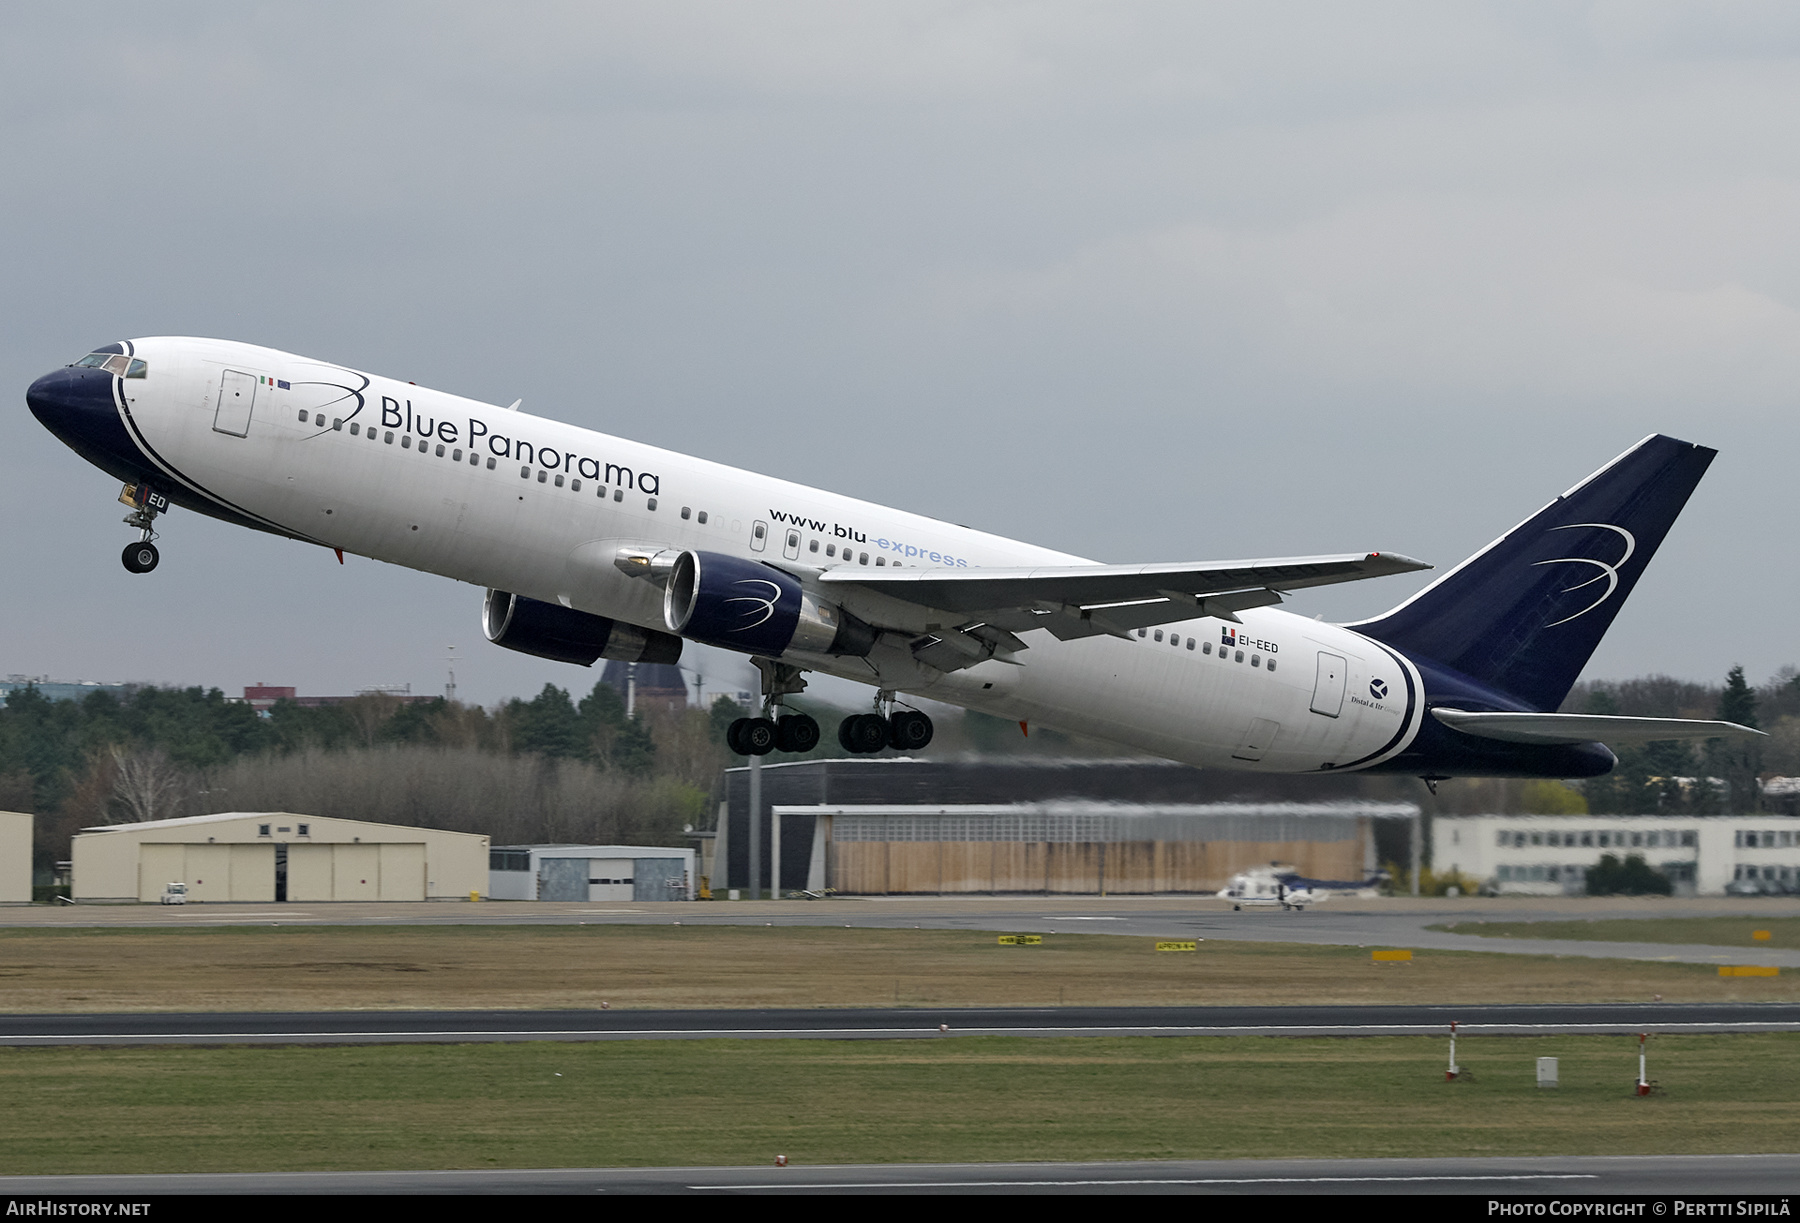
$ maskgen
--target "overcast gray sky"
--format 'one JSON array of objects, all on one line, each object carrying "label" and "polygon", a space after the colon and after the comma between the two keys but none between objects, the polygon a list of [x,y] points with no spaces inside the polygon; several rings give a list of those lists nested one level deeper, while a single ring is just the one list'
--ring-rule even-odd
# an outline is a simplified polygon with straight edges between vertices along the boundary
[{"label": "overcast gray sky", "polygon": [[[487,646],[474,589],[173,512],[154,575],[126,575],[116,486],[39,428],[22,403],[28,382],[99,343],[140,334],[206,334],[271,345],[578,423],[1111,561],[1216,559],[1380,548],[1452,565],[1647,433],[1662,430],[1722,452],[1588,671],[1593,678],[1659,672],[1712,681],[1741,661],[1755,682],[1796,658],[1800,362],[1800,6],[1772,3],[1409,4],[657,3],[637,4],[75,4],[9,7],[0,18],[0,379],[15,395],[0,424],[7,529],[0,538],[0,672],[238,687],[261,680],[329,694],[383,682],[436,691],[454,643],[463,696],[485,702],[597,676]],[[1295,598],[1293,609],[1346,620],[1384,610],[1421,583],[1390,578]],[[749,671],[723,655],[694,652],[715,687]]]}]

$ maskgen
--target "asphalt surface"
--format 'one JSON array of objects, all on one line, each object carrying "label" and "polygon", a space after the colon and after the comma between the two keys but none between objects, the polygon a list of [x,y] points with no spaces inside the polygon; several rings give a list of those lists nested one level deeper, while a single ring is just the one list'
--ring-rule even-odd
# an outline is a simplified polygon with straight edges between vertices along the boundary
[{"label": "asphalt surface", "polygon": [[[67,928],[204,927],[226,925],[469,925],[619,924],[827,925],[1197,938],[1800,967],[1800,952],[1583,940],[1495,939],[1428,929],[1445,923],[1709,916],[1800,917],[1799,900],[1394,899],[1338,902],[1304,912],[1244,911],[1207,898],[1027,897],[934,897],[808,902],[541,904],[80,906],[0,908],[0,927]],[[1056,1194],[1458,1194],[1494,1196],[1776,1196],[1800,1189],[1800,1155],[1203,1161],[1146,1163],[539,1170],[0,1178],[0,1197],[51,1195],[119,1197],[189,1194],[599,1194],[607,1193]],[[497,1041],[737,1038],[928,1039],[983,1033],[1022,1035],[1343,1035],[1446,1031],[1451,1020],[1470,1033],[1800,1030],[1800,1004],[1625,1006],[1103,1008],[726,1011],[377,1012],[274,1014],[0,1015],[0,1044],[348,1044]]]},{"label": "asphalt surface", "polygon": [[0,1046],[99,1045],[311,1045],[685,1039],[940,1039],[946,1036],[999,1035],[1038,1037],[1248,1035],[1297,1036],[1447,1035],[1452,1021],[1467,1035],[1521,1035],[1559,1033],[1800,1031],[1800,1004],[1735,1004],[1364,1006],[1053,1008],[903,1008],[711,1010],[428,1011],[38,1015],[0,1015]]},{"label": "asphalt surface", "polygon": [[63,928],[203,927],[225,925],[507,925],[646,924],[836,926],[1107,934],[1142,937],[1346,945],[1715,964],[1755,964],[1800,970],[1800,950],[1588,940],[1496,938],[1430,929],[1436,925],[1476,921],[1549,921],[1728,916],[1752,922],[1759,918],[1800,916],[1800,898],[1689,898],[1681,899],[1497,898],[1338,900],[1301,912],[1260,909],[1238,911],[1211,897],[1104,897],[958,896],[715,903],[639,902],[613,904],[537,902],[202,905],[171,907],[136,905],[15,906],[0,908],[0,927]]},{"label": "asphalt surface", "polygon": [[[1618,1195],[1677,1198],[1707,1195],[1728,1198],[1730,1207],[1747,1198],[1775,1198],[1771,1213],[1786,1217],[1781,1197],[1800,1187],[1800,1155],[1531,1157],[1474,1159],[1252,1160],[1083,1163],[504,1170],[482,1171],[0,1177],[0,1196],[18,1199],[52,1195],[123,1198],[185,1194],[508,1194],[836,1194],[1108,1194],[1325,1194],[1551,1196],[1565,1200]],[[1688,1213],[1666,1207],[1642,1211],[1644,1217]]]}]

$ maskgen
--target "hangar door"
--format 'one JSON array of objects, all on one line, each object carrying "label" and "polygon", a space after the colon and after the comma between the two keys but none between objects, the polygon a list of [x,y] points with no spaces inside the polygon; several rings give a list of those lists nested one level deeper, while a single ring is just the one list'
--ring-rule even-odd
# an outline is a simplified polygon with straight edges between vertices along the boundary
[{"label": "hangar door", "polygon": [[631,898],[635,901],[658,900],[685,900],[687,895],[684,862],[681,858],[660,859],[640,858],[635,860]]},{"label": "hangar door", "polygon": [[293,901],[424,901],[426,890],[426,846],[422,843],[352,844],[289,844],[288,849],[288,900]]},{"label": "hangar door", "polygon": [[589,869],[587,899],[595,901],[629,901],[637,898],[634,892],[635,871],[641,860],[633,859],[596,859],[588,860]]},{"label": "hangar door", "polygon": [[546,857],[539,859],[538,899],[548,901],[584,901],[589,899],[589,859],[582,857]]},{"label": "hangar door", "polygon": [[139,900],[153,903],[159,900],[169,882],[187,883],[189,902],[265,902],[274,900],[275,880],[275,846],[266,844],[166,844],[148,843],[139,845]]}]

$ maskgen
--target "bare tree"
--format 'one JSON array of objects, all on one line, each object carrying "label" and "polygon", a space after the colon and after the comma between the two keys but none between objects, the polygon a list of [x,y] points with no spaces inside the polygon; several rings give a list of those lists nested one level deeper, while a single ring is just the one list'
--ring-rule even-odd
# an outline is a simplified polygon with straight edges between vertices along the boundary
[{"label": "bare tree", "polygon": [[499,843],[562,842],[645,844],[680,844],[684,824],[702,822],[706,791],[671,778],[640,778],[585,762],[396,743],[373,748],[332,751],[312,748],[290,754],[239,758],[207,774],[207,794],[199,799],[203,810],[281,810],[323,816],[482,833]]},{"label": "bare tree", "polygon": [[370,692],[356,696],[341,706],[349,715],[365,747],[373,746],[377,741],[383,729],[399,710],[401,703],[396,696],[382,692]]},{"label": "bare tree", "polygon": [[116,768],[113,790],[114,805],[123,822],[145,822],[172,817],[178,814],[193,791],[192,778],[188,773],[173,763],[160,747],[130,752],[115,746],[111,752]]}]

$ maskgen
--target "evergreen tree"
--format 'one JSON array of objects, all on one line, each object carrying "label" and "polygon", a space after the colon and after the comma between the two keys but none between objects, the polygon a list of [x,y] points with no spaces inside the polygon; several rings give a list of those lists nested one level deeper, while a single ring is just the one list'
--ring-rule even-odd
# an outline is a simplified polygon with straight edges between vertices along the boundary
[{"label": "evergreen tree", "polygon": [[[1591,814],[1634,814],[1647,802],[1646,787],[1648,778],[1643,747],[1633,745],[1614,747],[1618,762],[1608,774],[1587,780],[1582,787]],[[1593,715],[1616,716],[1621,712],[1616,694],[1606,688],[1596,688],[1590,692],[1581,712]]]},{"label": "evergreen tree", "polygon": [[709,726],[709,736],[713,742],[723,744],[730,724],[737,719],[748,716],[747,711],[731,698],[721,695],[715,699],[708,712]]},{"label": "evergreen tree", "polygon": [[1642,758],[1646,781],[1646,813],[1675,814],[1690,813],[1702,804],[1698,800],[1706,787],[1700,782],[1691,792],[1681,780],[1692,776],[1696,770],[1690,745],[1685,741],[1667,740],[1647,743],[1642,748]]},{"label": "evergreen tree", "polygon": [[1668,895],[1672,893],[1672,883],[1665,875],[1648,865],[1641,854],[1630,854],[1622,864],[1616,854],[1602,854],[1598,864],[1587,871],[1586,882],[1588,895]]},{"label": "evergreen tree", "polygon": [[435,724],[448,707],[448,703],[442,696],[428,701],[409,701],[400,706],[382,729],[383,741],[428,744],[437,741]]},{"label": "evergreen tree", "polygon": [[582,701],[580,709],[581,722],[591,757],[605,767],[615,767],[632,774],[646,774],[655,766],[656,744],[641,713],[631,717],[626,716],[624,700],[616,689],[602,681],[596,684],[589,696]]},{"label": "evergreen tree", "polygon": [[591,741],[597,736],[609,738],[624,728],[627,722],[624,700],[616,688],[602,681],[596,684],[588,696],[581,701],[579,710],[584,732]]},{"label": "evergreen tree", "polygon": [[644,776],[653,770],[656,760],[656,743],[641,713],[627,720],[613,740],[611,764],[627,773]]},{"label": "evergreen tree", "polygon": [[[1748,814],[1757,811],[1760,805],[1758,777],[1761,767],[1761,745],[1755,741],[1740,739],[1716,739],[1707,741],[1707,757],[1711,771],[1725,780],[1728,788],[1728,812]],[[1753,728],[1758,727],[1756,694],[1746,683],[1743,666],[1737,665],[1730,670],[1717,707],[1717,718]]]},{"label": "evergreen tree", "polygon": [[513,746],[515,751],[557,758],[575,758],[587,756],[588,747],[583,734],[582,722],[568,693],[547,683],[538,696],[528,703],[515,700],[507,708],[513,724]]}]

